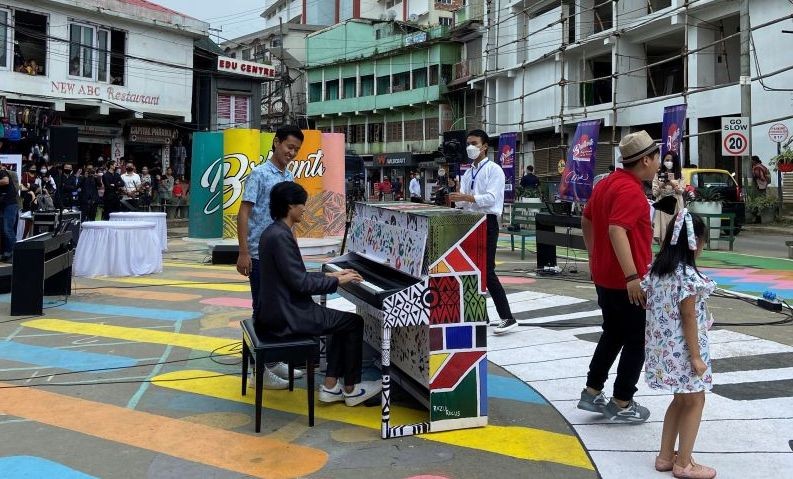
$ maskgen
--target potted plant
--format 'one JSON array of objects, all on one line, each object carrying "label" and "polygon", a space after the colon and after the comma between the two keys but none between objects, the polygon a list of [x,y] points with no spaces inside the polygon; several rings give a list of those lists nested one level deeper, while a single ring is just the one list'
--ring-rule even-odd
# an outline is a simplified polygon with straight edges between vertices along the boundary
[{"label": "potted plant", "polygon": [[756,224],[757,223],[767,224],[775,221],[778,205],[777,199],[771,196],[763,195],[757,195],[755,196],[751,196],[747,201],[746,207],[750,214],[754,216]]},{"label": "potted plant", "polygon": [[781,172],[793,172],[793,150],[790,149],[786,149],[783,151],[769,162],[771,166]]},{"label": "potted plant", "polygon": [[[715,188],[697,188],[687,187],[688,208],[691,213],[706,215],[720,215],[722,212],[722,199],[720,194]],[[715,240],[720,237],[721,225],[721,221],[715,221],[707,219],[704,221],[711,226],[709,234],[710,240]]]}]

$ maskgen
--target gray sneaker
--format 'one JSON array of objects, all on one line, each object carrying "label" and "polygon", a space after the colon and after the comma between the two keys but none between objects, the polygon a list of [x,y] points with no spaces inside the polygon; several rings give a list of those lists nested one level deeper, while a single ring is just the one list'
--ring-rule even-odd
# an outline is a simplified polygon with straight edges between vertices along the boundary
[{"label": "gray sneaker", "polygon": [[595,395],[590,394],[585,387],[581,392],[581,396],[577,408],[591,412],[598,413],[603,413],[609,401],[602,392]]},{"label": "gray sneaker", "polygon": [[603,411],[604,416],[611,421],[616,423],[637,424],[645,422],[650,416],[650,412],[647,408],[640,405],[635,401],[631,401],[627,407],[623,408],[619,407],[613,400],[608,403]]}]

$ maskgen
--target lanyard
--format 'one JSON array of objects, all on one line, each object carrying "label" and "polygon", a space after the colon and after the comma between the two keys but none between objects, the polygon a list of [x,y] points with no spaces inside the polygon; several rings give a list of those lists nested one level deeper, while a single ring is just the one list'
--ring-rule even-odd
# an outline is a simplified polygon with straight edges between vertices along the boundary
[{"label": "lanyard", "polygon": [[489,160],[484,160],[475,171],[472,169],[471,191],[472,194],[473,192],[476,178],[483,168],[484,166]]}]

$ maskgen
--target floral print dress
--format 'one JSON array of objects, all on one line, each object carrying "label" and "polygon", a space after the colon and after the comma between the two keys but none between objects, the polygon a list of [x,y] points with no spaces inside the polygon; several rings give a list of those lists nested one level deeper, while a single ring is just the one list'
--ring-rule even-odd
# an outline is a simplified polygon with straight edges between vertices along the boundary
[{"label": "floral print dress", "polygon": [[[645,335],[645,380],[651,388],[668,390],[674,393],[691,393],[712,389],[712,375],[709,349],[708,330],[712,324],[712,319],[708,311],[706,301],[715,288],[715,283],[703,275],[701,277],[691,266],[679,265],[674,274],[661,277],[649,274],[643,280],[641,285],[647,296],[647,315]],[[681,303],[685,298],[696,295],[695,311],[698,328],[698,338],[701,357],[708,369],[702,377],[698,376],[692,367],[690,353],[684,337],[680,307]]]}]

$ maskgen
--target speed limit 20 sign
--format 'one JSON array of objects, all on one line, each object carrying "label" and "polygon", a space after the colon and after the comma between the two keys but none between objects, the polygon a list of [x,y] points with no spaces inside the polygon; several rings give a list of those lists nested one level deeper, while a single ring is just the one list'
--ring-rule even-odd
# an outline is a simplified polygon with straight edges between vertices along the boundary
[{"label": "speed limit 20 sign", "polygon": [[722,156],[742,156],[747,155],[750,150],[749,117],[722,117]]}]

